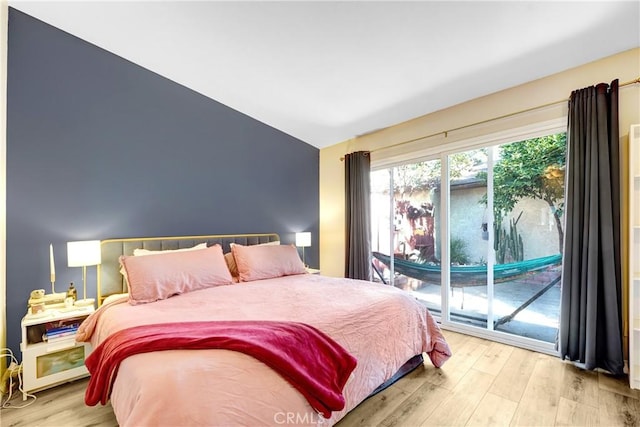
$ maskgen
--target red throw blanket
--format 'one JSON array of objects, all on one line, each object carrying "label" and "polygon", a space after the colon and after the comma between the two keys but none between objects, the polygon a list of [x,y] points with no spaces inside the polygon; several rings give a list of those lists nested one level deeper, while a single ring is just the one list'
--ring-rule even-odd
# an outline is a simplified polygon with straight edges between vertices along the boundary
[{"label": "red throw blanket", "polygon": [[85,403],[92,407],[99,402],[106,405],[121,361],[134,354],[174,349],[224,349],[242,352],[259,360],[276,371],[304,395],[312,407],[326,418],[330,417],[332,411],[343,410],[345,403],[342,391],[351,373],[356,367],[356,359],[330,337],[307,324],[292,322],[264,321],[203,321],[146,325],[129,328],[114,333],[92,351],[86,360],[86,365],[91,375],[85,395]]}]

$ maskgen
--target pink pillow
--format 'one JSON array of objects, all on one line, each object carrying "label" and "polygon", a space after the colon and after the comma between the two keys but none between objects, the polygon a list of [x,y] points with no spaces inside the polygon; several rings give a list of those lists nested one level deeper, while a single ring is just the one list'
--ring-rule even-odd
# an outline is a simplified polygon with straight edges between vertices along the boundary
[{"label": "pink pillow", "polygon": [[233,245],[231,249],[238,269],[239,279],[242,282],[306,273],[305,267],[299,256],[296,248],[292,245],[262,246],[263,245],[249,246]]},{"label": "pink pillow", "polygon": [[237,278],[239,274],[238,271],[236,263],[232,252],[227,252],[229,253],[224,254],[225,260],[227,264],[227,266],[233,278]]},{"label": "pink pillow", "polygon": [[[225,258],[228,267],[235,282],[239,281],[238,277],[239,275],[237,266],[232,252],[225,253]],[[254,245],[251,246],[269,246],[280,245],[280,240]],[[237,245],[239,246],[243,246],[236,243],[231,243],[230,246],[232,248]]]},{"label": "pink pillow", "polygon": [[232,278],[224,258],[221,245],[213,245],[207,249],[140,256],[120,256],[120,262],[126,271],[129,287],[129,302],[134,305],[165,299],[175,295],[213,286],[232,284]]}]

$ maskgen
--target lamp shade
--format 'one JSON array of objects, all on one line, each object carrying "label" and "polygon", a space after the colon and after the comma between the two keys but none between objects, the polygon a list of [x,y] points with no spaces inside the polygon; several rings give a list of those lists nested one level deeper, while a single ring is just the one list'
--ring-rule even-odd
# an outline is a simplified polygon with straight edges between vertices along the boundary
[{"label": "lamp shade", "polygon": [[67,242],[68,267],[79,267],[97,265],[101,263],[101,249],[99,240],[93,240],[91,241],[81,241]]},{"label": "lamp shade", "polygon": [[311,232],[299,232],[295,234],[296,240],[296,246],[299,247],[310,247],[311,245]]}]

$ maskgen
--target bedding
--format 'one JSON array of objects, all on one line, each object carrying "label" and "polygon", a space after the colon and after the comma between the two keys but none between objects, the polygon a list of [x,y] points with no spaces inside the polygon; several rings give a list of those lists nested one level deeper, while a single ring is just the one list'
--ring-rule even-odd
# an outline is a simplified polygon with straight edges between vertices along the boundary
[{"label": "bedding", "polygon": [[257,245],[253,246],[231,245],[232,253],[237,269],[240,282],[245,282],[272,278],[289,275],[304,274],[307,272],[305,267],[299,256],[296,248],[291,245],[280,245],[276,246],[268,245]]},{"label": "bedding", "polygon": [[130,304],[142,304],[168,298],[175,295],[211,286],[227,285],[233,282],[220,245],[214,245],[204,249],[198,250],[176,251],[168,253],[149,254],[142,256],[120,256],[120,262],[124,269],[129,287]]},{"label": "bedding", "polygon": [[222,349],[187,350],[178,348],[132,355],[122,361],[113,381],[110,401],[120,426],[179,426],[280,425],[291,419],[302,425],[333,425],[397,372],[406,361],[419,354],[426,353],[434,366],[439,367],[450,357],[450,350],[435,321],[425,307],[408,294],[395,288],[370,282],[305,274],[298,274],[223,286],[207,287],[146,304],[130,305],[126,296],[112,298],[82,323],[77,336],[78,341],[90,341],[94,349],[115,333],[133,327],[181,322],[254,321],[296,322],[311,326],[329,337],[356,359],[357,364],[342,390],[345,404],[343,409],[333,411],[327,419],[316,412],[302,393],[281,375],[259,360],[241,352]]},{"label": "bedding", "polygon": [[[226,252],[225,255],[225,259],[227,262],[228,267],[235,282],[239,281],[239,274],[235,259],[232,252]],[[251,246],[270,246],[279,245],[282,243],[278,240],[270,242],[257,244]],[[243,246],[236,243],[230,243],[230,247],[232,251],[234,246]]]},{"label": "bedding", "polygon": [[96,348],[85,361],[91,375],[84,402],[91,406],[100,402],[104,405],[108,400],[113,380],[122,360],[134,354],[175,349],[226,349],[245,353],[259,360],[277,372],[303,394],[313,408],[327,418],[332,411],[343,409],[345,401],[341,391],[357,363],[354,357],[322,332],[308,325],[294,322],[254,321],[216,321],[212,322],[181,322],[139,326],[122,330],[111,335]]},{"label": "bedding", "polygon": [[208,247],[206,243],[202,243],[191,247],[178,249],[168,250],[151,250],[142,248],[138,248],[134,249],[133,254],[135,256],[141,256],[159,254],[165,254],[178,252],[182,252],[196,250],[205,249]]},{"label": "bedding", "polygon": [[224,253],[230,252],[230,244],[255,245],[279,242],[281,237],[275,233],[251,233],[245,234],[175,236],[167,237],[147,237],[107,239],[101,241],[102,263],[97,266],[97,284],[96,295],[99,306],[110,295],[128,292],[128,284],[126,278],[122,273],[119,257],[123,255],[133,256],[136,249],[144,249],[154,251],[170,251],[178,249],[190,249],[195,246],[204,244],[208,247],[217,244],[221,245]]},{"label": "bedding", "polygon": [[[207,249],[207,243],[202,243],[192,247],[179,249],[169,250],[151,250],[140,248],[134,249],[133,254],[135,256],[141,256],[159,254],[164,254],[177,252],[181,252],[194,250]],[[124,277],[127,281],[127,274],[125,268],[121,264],[120,272]]]}]

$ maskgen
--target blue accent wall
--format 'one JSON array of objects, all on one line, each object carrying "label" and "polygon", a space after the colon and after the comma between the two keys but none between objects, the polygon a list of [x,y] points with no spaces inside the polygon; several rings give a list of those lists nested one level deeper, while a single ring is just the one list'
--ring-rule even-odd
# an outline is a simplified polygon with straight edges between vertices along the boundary
[{"label": "blue accent wall", "polygon": [[[284,243],[293,243],[295,231],[312,231],[314,246],[304,251],[308,265],[318,266],[319,188],[319,149],[187,88],[14,9],[9,8],[7,178],[7,345],[19,355],[20,321],[26,312],[30,290],[43,287],[49,293],[49,244],[53,243],[56,268],[56,291],[65,291],[71,281],[81,288],[82,268],[67,268],[66,241],[176,235],[278,232]],[[87,268],[89,296],[95,296],[95,267]]]}]

